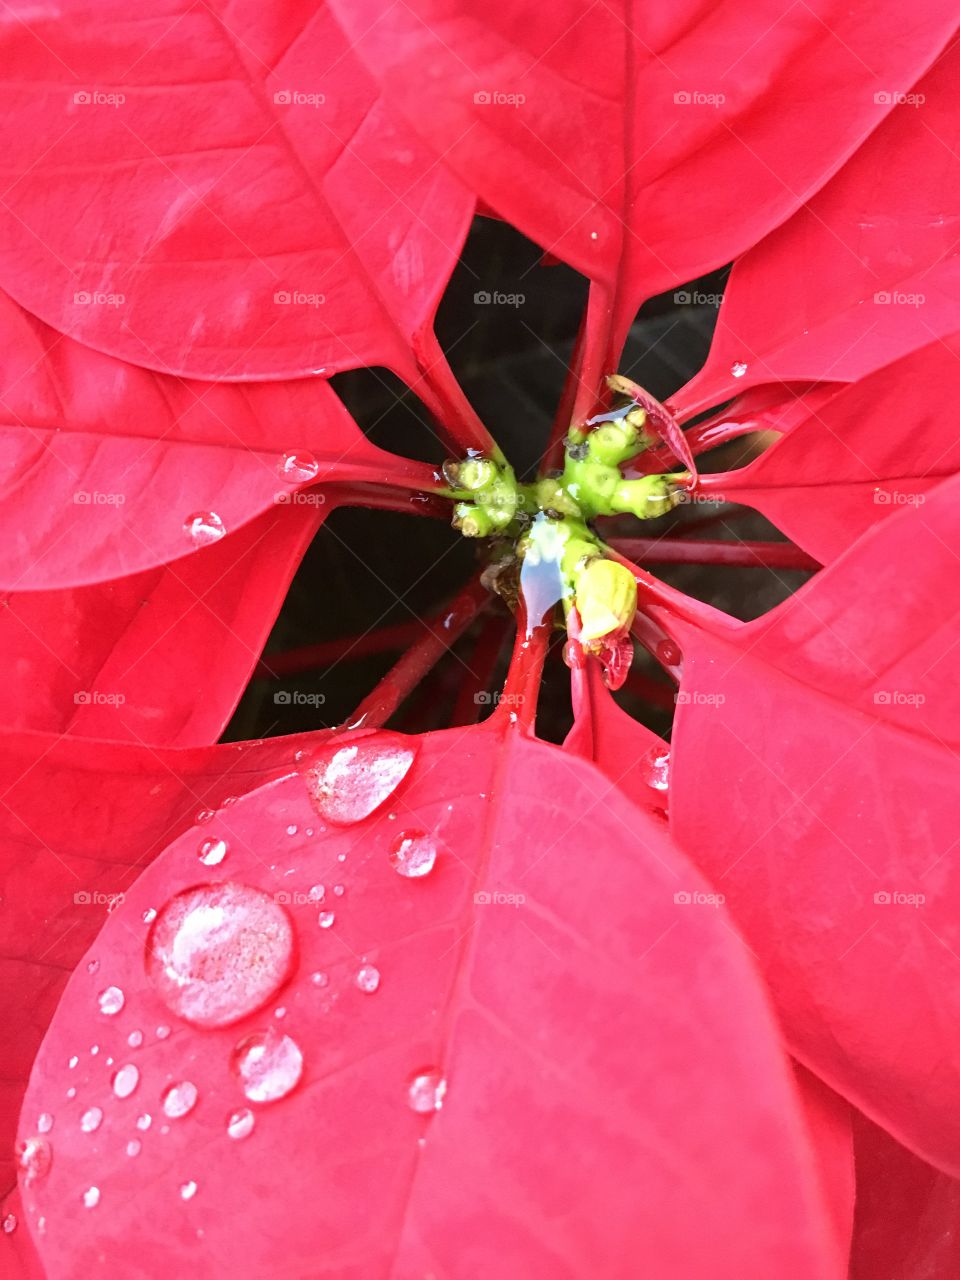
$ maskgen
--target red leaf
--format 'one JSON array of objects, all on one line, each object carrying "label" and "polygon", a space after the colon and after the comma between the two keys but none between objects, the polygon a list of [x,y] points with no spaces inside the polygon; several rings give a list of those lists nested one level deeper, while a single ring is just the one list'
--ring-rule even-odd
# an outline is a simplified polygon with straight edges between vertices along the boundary
[{"label": "red leaf", "polygon": [[385,113],[376,90],[325,5],[284,0],[269,7],[146,3],[131,23],[129,6],[112,0],[99,5],[95,24],[84,4],[69,0],[50,18],[21,3],[4,26],[0,50],[21,77],[5,86],[5,201],[0,219],[0,279],[11,294],[50,325],[92,346],[166,373],[233,378],[302,374],[384,364],[411,380],[418,375],[410,350],[414,334],[428,327],[474,211],[472,198],[407,128]]},{"label": "red leaf", "polygon": [[956,671],[960,645],[955,589],[960,480],[950,480],[928,495],[925,507],[890,518],[770,614],[751,624],[697,625],[678,616],[665,620],[684,652],[682,685],[674,736],[670,815],[674,836],[727,898],[750,946],[757,952],[796,1057],[907,1145],[948,1170],[960,1169],[960,1056],[952,1028],[960,1007],[956,977],[958,884],[953,860],[960,704]]},{"label": "red leaf", "polygon": [[[727,285],[709,358],[700,373],[671,400],[671,407],[683,418],[724,400],[746,385],[785,380],[856,380],[955,329],[960,288],[960,132],[955,103],[955,86],[960,70],[960,47],[954,45],[827,186],[785,224],[737,262]],[[896,76],[896,83],[905,90],[909,81]]]},{"label": "red leaf", "polygon": [[282,505],[266,513],[229,536],[184,559],[133,576],[72,589],[9,594],[0,613],[0,650],[16,678],[0,682],[0,721],[6,729],[32,729],[163,746],[204,746],[217,740],[228,721],[254,669],[305,548],[337,499],[325,505]]},{"label": "red leaf", "polygon": [[[29,1219],[48,1218],[37,1244],[51,1273],[123,1268],[135,1256],[144,1278],[169,1275],[190,1248],[196,1274],[384,1276],[388,1274],[663,1276],[835,1276],[839,1273],[789,1073],[744,950],[714,909],[675,903],[675,891],[699,884],[656,827],[588,765],[503,728],[495,724],[430,735],[389,807],[356,826],[329,828],[318,820],[302,779],[295,775],[248,794],[229,810],[229,825],[186,831],[139,880],[89,953],[99,969],[79,965],[38,1058],[22,1117],[25,1132],[42,1110],[54,1112],[52,1170],[24,1188]],[[200,1030],[169,1013],[144,976],[144,912],[200,880],[256,885],[283,904],[296,926],[300,969],[265,1010],[225,1029]],[[249,1104],[231,1062],[236,1046],[263,1034],[270,1054],[289,1036],[303,1052],[302,1078],[288,1097],[252,1104],[253,1131],[240,1141],[227,1137],[227,1114]],[[436,867],[423,877],[397,875],[389,854],[399,833],[417,828],[438,843]],[[160,1096],[178,1081],[197,1087],[197,1104],[179,1119],[165,1115]],[[198,866],[198,839],[221,834],[230,847],[216,869]],[[123,990],[123,1009],[113,1017],[98,1012],[98,993],[111,984]],[[132,1096],[117,1097],[110,1078],[129,1063],[140,1071]],[[84,1133],[79,1116],[101,1107],[103,1122]],[[331,927],[318,927],[318,909],[335,914]]]},{"label": "red leaf", "polygon": [[548,250],[603,287],[593,300],[597,330],[612,324],[611,346],[597,358],[615,362],[628,326],[644,298],[726,262],[749,247],[800,206],[891,109],[891,91],[908,89],[947,42],[957,22],[953,5],[928,2],[922,24],[899,4],[850,7],[827,0],[788,10],[772,0],[722,9],[690,3],[654,9],[623,1],[586,8],[574,0],[531,11],[529,4],[515,0],[491,8],[472,1],[417,0],[385,10],[379,0],[333,0],[335,11],[393,104],[485,203]]}]

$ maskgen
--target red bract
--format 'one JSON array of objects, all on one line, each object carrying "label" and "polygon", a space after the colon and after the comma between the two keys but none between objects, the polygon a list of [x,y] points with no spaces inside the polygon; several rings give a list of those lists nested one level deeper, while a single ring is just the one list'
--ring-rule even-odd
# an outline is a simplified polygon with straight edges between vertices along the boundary
[{"label": "red bract", "polygon": [[[5,186],[0,201],[0,456],[3,490],[0,734],[0,1011],[10,1032],[0,1097],[0,1143],[19,1173],[0,1231],[0,1272],[29,1280],[95,1275],[441,1277],[943,1280],[956,1268],[960,1094],[956,837],[958,682],[957,251],[960,210],[954,9],[949,3],[594,5],[370,0],[87,8],[69,0],[54,11],[13,3],[0,42],[16,72],[4,89]],[[539,476],[514,471],[465,397],[432,328],[476,209],[505,221],[591,282]],[[314,607],[339,624],[273,660],[262,652],[311,540],[329,514],[347,505],[444,518],[491,550],[430,622],[400,620],[353,637],[338,622],[351,574],[323,576]],[[338,730],[216,746],[249,680],[394,648],[400,659]],[[639,306],[734,259],[706,366],[663,404],[617,365]],[[453,457],[441,470],[371,444],[327,380],[334,372],[385,365],[419,397]],[[815,575],[774,609],[745,624],[648,573],[657,562]],[[722,499],[754,506],[792,541],[738,535]],[[495,680],[509,620],[487,585],[517,614],[517,638],[501,692]],[[709,507],[669,528],[641,523],[684,503]],[[663,672],[630,670],[635,642]],[[626,708],[655,707],[649,728]]]}]

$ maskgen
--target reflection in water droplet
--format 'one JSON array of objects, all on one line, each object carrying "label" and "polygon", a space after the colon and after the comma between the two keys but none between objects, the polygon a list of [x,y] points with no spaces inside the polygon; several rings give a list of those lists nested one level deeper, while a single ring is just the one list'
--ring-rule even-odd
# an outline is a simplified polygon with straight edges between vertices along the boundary
[{"label": "reflection in water droplet", "polygon": [[225,808],[230,807],[236,804],[238,797],[235,795],[226,796],[221,803],[221,807]]},{"label": "reflection in water droplet", "polygon": [[294,836],[298,833],[298,828],[296,824],[289,824],[286,828],[286,832],[288,836]]},{"label": "reflection in water droplet", "polygon": [[362,991],[366,993],[373,993],[378,989],[380,982],[380,974],[377,968],[371,965],[362,965],[355,976],[355,984]]},{"label": "reflection in water droplet", "polygon": [[321,928],[326,929],[331,928],[335,921],[335,914],[331,911],[327,910],[319,913],[318,918],[318,923]]},{"label": "reflection in water droplet", "polygon": [[239,1080],[245,1096],[253,1102],[271,1102],[286,1096],[300,1080],[303,1068],[302,1052],[296,1042],[289,1036],[272,1028],[247,1037],[236,1046],[231,1057],[231,1068]]},{"label": "reflection in water droplet", "polygon": [[198,1093],[197,1087],[191,1081],[183,1081],[170,1085],[161,1096],[161,1103],[164,1113],[171,1118],[181,1118],[190,1112],[196,1104]]},{"label": "reflection in water droplet", "polygon": [[100,1050],[100,1046],[96,1044],[90,1047],[90,1052],[91,1056],[95,1056],[99,1054]]},{"label": "reflection in water droplet", "polygon": [[623,636],[606,646],[601,656],[602,676],[604,685],[611,690],[620,689],[627,680],[634,656],[633,640],[628,636]]},{"label": "reflection in water droplet", "polygon": [[115,1095],[120,1098],[127,1098],[134,1092],[139,1082],[140,1074],[138,1068],[132,1064],[125,1064],[116,1071],[113,1077],[112,1085]]},{"label": "reflection in water droplet", "polygon": [[101,1125],[103,1118],[103,1112],[101,1108],[97,1107],[91,1107],[81,1115],[80,1126],[82,1131],[87,1133],[96,1131]]},{"label": "reflection in water droplet", "polygon": [[171,1030],[169,1026],[161,1025],[156,1028],[155,1034],[157,1039],[164,1040],[170,1036]]},{"label": "reflection in water droplet", "polygon": [[128,1035],[127,1042],[130,1047],[136,1048],[141,1046],[143,1042],[143,1033],[139,1030],[134,1030]]},{"label": "reflection in water droplet", "polygon": [[748,369],[748,365],[742,361],[736,361],[731,366],[731,373],[733,377],[740,378],[744,376]]},{"label": "reflection in water droplet", "polygon": [[325,896],[325,887],[321,884],[317,884],[312,886],[308,893],[308,900],[312,903],[318,903],[323,901]]},{"label": "reflection in water droplet", "polygon": [[196,886],[175,896],[162,909],[146,941],[146,969],[159,996],[172,1011],[194,1025],[208,1027],[229,1025],[263,1006],[289,978],[295,963],[295,939],[292,921],[284,908],[263,892],[248,885],[228,882]]},{"label": "reflection in water droplet", "polygon": [[437,845],[432,836],[422,830],[408,830],[400,833],[394,842],[389,853],[389,859],[396,872],[407,878],[418,878],[428,875],[434,867],[437,856]]},{"label": "reflection in water droplet", "polygon": [[138,1129],[145,1131],[151,1127],[152,1121],[152,1116],[148,1113],[142,1113],[137,1119],[136,1124]]},{"label": "reflection in water droplet", "polygon": [[13,1233],[17,1229],[18,1221],[16,1215],[9,1213],[2,1219],[2,1228],[4,1233],[9,1234]]},{"label": "reflection in water droplet", "polygon": [[428,1070],[416,1074],[411,1080],[408,1087],[408,1104],[416,1112],[423,1114],[435,1112],[442,1107],[446,1091],[446,1082],[440,1072],[435,1070]]},{"label": "reflection in water droplet", "polygon": [[94,974],[100,969],[100,962],[96,959],[90,960],[87,965],[87,970],[90,974]]},{"label": "reflection in water droplet", "polygon": [[68,1069],[75,1069],[79,1061],[79,1057],[76,1055],[72,1055],[68,1062]]},{"label": "reflection in water droplet", "polygon": [[191,1180],[182,1184],[179,1189],[181,1198],[186,1201],[193,1198],[197,1191],[197,1183]]},{"label": "reflection in water droplet", "polygon": [[278,473],[281,478],[291,483],[298,483],[311,480],[319,473],[319,462],[311,453],[303,451],[289,451],[283,455],[278,465]]},{"label": "reflection in water droplet", "polygon": [[656,790],[666,792],[669,787],[670,750],[665,747],[655,746],[648,753],[645,759],[647,785]]},{"label": "reflection in water droplet", "polygon": [[86,1208],[91,1208],[96,1207],[100,1200],[100,1189],[94,1186],[90,1186],[83,1194],[83,1202]]},{"label": "reflection in water droplet", "polygon": [[215,811],[211,809],[201,809],[197,814],[195,820],[197,824],[204,824],[212,821],[215,816]]},{"label": "reflection in water droplet", "polygon": [[109,1016],[115,1015],[121,1011],[125,1002],[124,994],[121,989],[115,986],[110,986],[99,993],[97,999],[100,1012]]},{"label": "reflection in water droplet", "polygon": [[304,776],[312,803],[323,818],[335,825],[348,825],[362,820],[379,808],[397,789],[411,768],[417,749],[413,742],[395,734],[378,734],[334,750],[327,750],[308,767]]},{"label": "reflection in water droplet", "polygon": [[329,979],[327,974],[321,971],[318,971],[311,974],[311,982],[318,987],[324,987],[328,985]]},{"label": "reflection in water droplet", "polygon": [[338,884],[333,887],[333,892],[335,896],[342,897],[345,891],[343,884]]},{"label": "reflection in water droplet", "polygon": [[197,547],[204,546],[217,541],[225,535],[225,528],[222,519],[214,512],[196,512],[187,517],[183,525],[184,532]]},{"label": "reflection in water droplet", "polygon": [[151,924],[156,917],[157,913],[155,908],[151,907],[146,909],[142,914],[142,919],[144,923]]},{"label": "reflection in water droplet", "polygon": [[228,1118],[227,1127],[228,1137],[237,1140],[247,1137],[253,1130],[255,1123],[255,1118],[253,1113],[250,1109],[245,1108],[234,1111]]},{"label": "reflection in water droplet", "polygon": [[70,1087],[66,1092],[65,1096],[69,1099],[75,1098],[77,1091],[75,1087]]},{"label": "reflection in water droplet", "polygon": [[19,1142],[16,1149],[19,1170],[25,1182],[32,1182],[45,1176],[49,1171],[52,1161],[52,1149],[48,1141],[42,1137],[34,1136]]},{"label": "reflection in water droplet", "polygon": [[678,647],[673,643],[669,641],[662,641],[656,646],[655,655],[659,662],[665,666],[676,666],[681,660],[682,655]]},{"label": "reflection in water droplet", "polygon": [[227,842],[221,839],[208,838],[201,842],[198,848],[197,853],[199,859],[204,866],[217,866],[223,861],[228,849]]},{"label": "reflection in water droplet", "polygon": [[47,1112],[43,1112],[38,1116],[37,1125],[37,1129],[39,1133],[44,1134],[48,1133],[52,1129],[54,1122],[54,1118],[52,1114]]},{"label": "reflection in water droplet", "polygon": [[131,1139],[126,1146],[126,1154],[130,1157],[134,1157],[138,1155],[142,1148],[142,1142],[138,1139]]}]

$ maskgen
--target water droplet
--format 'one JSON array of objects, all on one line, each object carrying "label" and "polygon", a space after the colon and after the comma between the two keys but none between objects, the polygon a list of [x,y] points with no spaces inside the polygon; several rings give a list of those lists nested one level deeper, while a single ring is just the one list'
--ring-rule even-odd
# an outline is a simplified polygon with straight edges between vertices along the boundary
[{"label": "water droplet", "polygon": [[665,666],[676,666],[681,660],[682,655],[678,647],[673,643],[669,641],[662,641],[656,646],[655,655],[658,661]]},{"label": "water droplet", "polygon": [[408,830],[400,833],[394,842],[389,853],[389,859],[396,872],[407,878],[418,878],[428,875],[434,867],[437,856],[437,846],[435,840],[426,832],[419,830]]},{"label": "water droplet", "polygon": [[333,887],[333,892],[335,896],[341,897],[345,894],[345,889],[342,884],[338,884]]},{"label": "water droplet", "polygon": [[181,1118],[189,1113],[196,1104],[198,1093],[197,1087],[191,1081],[183,1081],[170,1085],[161,1096],[161,1105],[165,1115],[171,1118]]},{"label": "water droplet", "polygon": [[296,835],[298,831],[298,828],[296,824],[289,824],[286,828],[286,834],[291,837]]},{"label": "water droplet", "polygon": [[131,1139],[126,1146],[126,1153],[128,1157],[134,1157],[138,1155],[142,1148],[142,1142],[138,1139]]},{"label": "water droplet", "polygon": [[9,1234],[13,1233],[17,1229],[18,1221],[16,1215],[9,1213],[2,1219],[2,1228],[4,1233]]},{"label": "water droplet", "polygon": [[330,928],[334,924],[335,918],[334,912],[327,910],[319,913],[318,918],[318,923],[321,928],[326,929]]},{"label": "water droplet", "polygon": [[197,814],[195,820],[197,824],[205,824],[213,820],[215,816],[215,811],[211,809],[201,809]]},{"label": "water droplet", "polygon": [[39,1133],[44,1134],[48,1133],[52,1129],[54,1122],[54,1118],[52,1113],[44,1112],[39,1115],[37,1123],[37,1129]]},{"label": "water droplet", "polygon": [[562,546],[553,522],[541,512],[535,519],[527,535],[528,544],[520,570],[520,589],[526,617],[526,633],[528,638],[563,596],[565,587],[560,564]]},{"label": "water droplet", "polygon": [[124,992],[116,986],[110,986],[99,993],[97,998],[100,1012],[106,1015],[111,1016],[118,1014],[123,1008],[125,1001]]},{"label": "water droplet", "polygon": [[231,1057],[231,1068],[239,1080],[245,1096],[253,1102],[271,1102],[286,1096],[298,1083],[302,1075],[303,1059],[301,1049],[291,1037],[272,1028],[247,1037],[236,1046]]},{"label": "water droplet", "polygon": [[427,1070],[416,1074],[411,1080],[408,1087],[408,1103],[413,1111],[423,1114],[431,1113],[441,1109],[446,1092],[446,1082],[440,1072],[435,1070]]},{"label": "water droplet", "polygon": [[87,972],[94,975],[100,968],[100,962],[96,959],[90,960],[87,965]]},{"label": "water droplet", "polygon": [[148,1130],[151,1126],[152,1122],[152,1116],[148,1113],[142,1113],[137,1119],[136,1124],[138,1129],[142,1131]]},{"label": "water droplet", "polygon": [[648,753],[645,759],[647,785],[656,790],[666,792],[669,787],[670,750],[665,747],[655,746]]},{"label": "water droplet", "polygon": [[94,1106],[85,1111],[81,1117],[80,1122],[81,1131],[88,1133],[96,1131],[101,1125],[103,1118],[103,1112],[101,1108]]},{"label": "water droplet", "polygon": [[238,797],[235,795],[228,795],[221,803],[221,807],[226,808],[231,807],[237,803]]},{"label": "water droplet", "polygon": [[325,896],[325,887],[321,884],[316,884],[309,889],[308,896],[308,900],[312,903],[318,903],[323,901]]},{"label": "water droplet", "polygon": [[199,845],[197,853],[201,863],[207,866],[217,866],[223,861],[228,849],[226,841],[219,839],[206,839]]},{"label": "water droplet", "polygon": [[89,1051],[91,1056],[95,1056],[99,1054],[100,1050],[100,1046],[96,1044],[91,1047]]},{"label": "water droplet", "polygon": [[731,373],[733,377],[740,378],[747,374],[748,366],[744,361],[736,361],[731,366]]},{"label": "water droplet", "polygon": [[329,979],[327,974],[321,971],[318,971],[311,974],[311,982],[318,987],[324,987],[328,985]]},{"label": "water droplet", "polygon": [[299,483],[314,479],[319,471],[319,462],[311,453],[303,451],[289,451],[283,455],[278,465],[278,473],[281,478],[291,483]]},{"label": "water droplet", "polygon": [[69,1099],[75,1098],[77,1091],[75,1087],[70,1087],[66,1092],[65,1096]]},{"label": "water droplet", "polygon": [[83,1204],[89,1209],[97,1206],[100,1200],[100,1189],[94,1186],[90,1186],[83,1194]]},{"label": "water droplet", "polygon": [[137,1048],[141,1046],[143,1042],[143,1033],[139,1030],[134,1030],[128,1035],[127,1042],[130,1047]]},{"label": "water droplet", "polygon": [[185,1201],[192,1199],[195,1195],[197,1191],[197,1183],[191,1180],[181,1184],[179,1191],[181,1198]]},{"label": "water droplet", "polygon": [[183,527],[185,533],[197,547],[208,545],[217,541],[225,535],[225,528],[222,519],[214,512],[197,512],[188,516],[184,522]]},{"label": "water droplet", "polygon": [[52,1150],[50,1145],[43,1137],[35,1136],[21,1141],[16,1148],[19,1170],[26,1182],[31,1182],[43,1177],[48,1173],[52,1162]]},{"label": "water droplet", "polygon": [[140,1077],[139,1069],[134,1064],[125,1064],[115,1072],[112,1081],[113,1092],[119,1098],[128,1098],[137,1087]]},{"label": "water droplet", "polygon": [[378,969],[371,965],[363,965],[357,972],[355,979],[356,986],[362,991],[366,993],[373,993],[378,989],[380,982],[380,973]]},{"label": "water droplet", "polygon": [[287,1011],[286,1007],[280,1005],[274,1012],[274,1016],[279,1019],[286,1017]]},{"label": "water droplet", "polygon": [[157,1039],[164,1040],[170,1036],[171,1032],[171,1028],[165,1025],[161,1025],[156,1028],[155,1034]]},{"label": "water droplet", "polygon": [[337,854],[337,860],[342,863],[346,861],[346,853],[342,852]]},{"label": "water droplet", "polygon": [[162,909],[146,941],[146,968],[158,995],[171,1010],[194,1025],[208,1027],[230,1025],[263,1006],[289,978],[295,963],[295,939],[292,921],[285,909],[262,891],[244,884],[228,882],[196,886],[175,896]]},{"label": "water droplet", "polygon": [[580,670],[586,668],[587,655],[579,641],[570,639],[564,644],[562,654],[564,662],[570,670]]},{"label": "water droplet", "polygon": [[76,1055],[72,1055],[68,1062],[68,1069],[75,1069],[79,1061],[79,1057]]},{"label": "water droplet", "polygon": [[250,1109],[244,1108],[232,1112],[228,1118],[227,1131],[229,1137],[236,1140],[246,1138],[253,1130],[255,1123],[254,1113]]},{"label": "water droplet", "polygon": [[144,923],[151,924],[156,917],[157,913],[156,909],[152,907],[145,909],[141,916]]},{"label": "water droplet", "polygon": [[335,825],[347,825],[360,821],[375,812],[398,788],[413,764],[417,749],[413,742],[396,734],[378,734],[334,750],[327,750],[307,768],[305,778],[311,800],[321,817]]}]

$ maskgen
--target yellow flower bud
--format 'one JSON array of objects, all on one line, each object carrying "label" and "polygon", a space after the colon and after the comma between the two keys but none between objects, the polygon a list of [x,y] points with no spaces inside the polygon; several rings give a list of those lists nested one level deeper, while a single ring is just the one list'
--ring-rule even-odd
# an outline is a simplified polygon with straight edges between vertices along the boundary
[{"label": "yellow flower bud", "polygon": [[577,575],[575,586],[575,604],[581,620],[580,642],[587,647],[609,635],[626,631],[632,624],[637,608],[637,587],[633,572],[613,560],[597,557],[588,561]]}]

